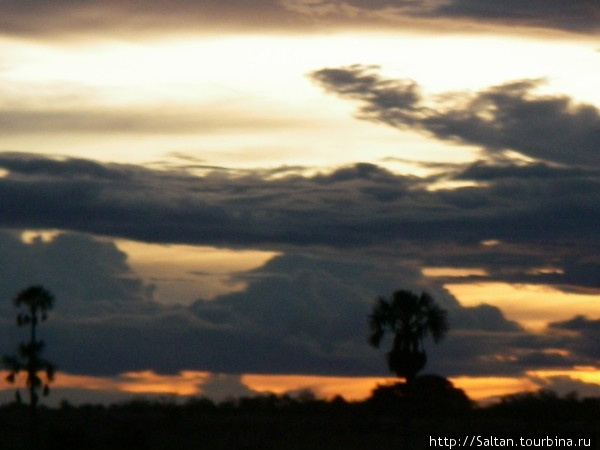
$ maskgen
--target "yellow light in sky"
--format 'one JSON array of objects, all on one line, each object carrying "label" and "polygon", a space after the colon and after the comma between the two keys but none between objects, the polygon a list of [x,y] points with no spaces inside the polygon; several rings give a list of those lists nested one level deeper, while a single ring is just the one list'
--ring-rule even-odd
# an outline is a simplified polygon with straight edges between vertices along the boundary
[{"label": "yellow light in sky", "polygon": [[[205,246],[153,244],[121,239],[108,241],[114,244],[127,255],[127,262],[136,275],[141,277],[147,284],[155,285],[154,300],[164,303],[189,304],[199,299],[210,300],[219,295],[244,290],[248,284],[240,279],[235,279],[235,275],[261,267],[280,253],[271,251],[251,250],[238,250]],[[47,243],[63,232],[59,230],[23,230],[20,236],[24,243],[31,244],[38,238]]]},{"label": "yellow light in sky", "polygon": [[21,232],[21,238],[22,242],[29,244],[33,243],[36,239],[40,239],[43,242],[50,242],[57,236],[62,232],[58,230],[25,230]]},{"label": "yellow light in sky", "polygon": [[20,56],[2,74],[5,79],[38,84],[67,83],[110,88],[129,87],[134,91],[108,91],[113,101],[132,100],[136,92],[153,94],[151,98],[139,96],[136,101],[148,102],[164,96],[184,101],[226,95],[266,96],[275,99],[285,92],[286,100],[314,100],[315,94],[306,99],[307,89],[303,79],[307,72],[321,68],[355,64],[380,65],[385,76],[413,78],[431,92],[482,88],[516,78],[548,76],[560,84],[561,89],[586,101],[598,101],[600,95],[578,84],[586,72],[592,78],[597,67],[597,55],[593,44],[580,42],[486,36],[386,34],[340,34],[301,36],[269,36],[252,35],[192,38],[184,40],[149,41],[135,44],[116,41],[51,47],[4,40],[0,46],[11,48],[18,46]]},{"label": "yellow light in sky", "polygon": [[568,377],[572,379],[581,381],[585,383],[600,384],[600,368],[594,367],[576,367],[571,370],[532,370],[527,372],[528,376],[536,378],[546,379],[554,377]]},{"label": "yellow light in sky", "polygon": [[156,160],[173,151],[182,151],[203,159],[209,164],[223,164],[240,167],[300,164],[311,166],[331,166],[360,161],[380,163],[388,156],[429,161],[468,161],[477,157],[475,148],[431,141],[429,137],[353,119],[356,104],[324,92],[306,76],[319,68],[361,64],[380,64],[383,77],[415,79],[427,94],[480,89],[515,79],[548,77],[549,85],[540,89],[545,92],[562,92],[579,100],[600,104],[600,92],[590,89],[597,77],[597,53],[593,44],[582,42],[496,36],[351,33],[338,33],[329,35],[293,36],[244,35],[130,42],[112,41],[43,45],[7,39],[0,41],[6,64],[0,74],[1,96],[13,106],[38,107],[84,111],[110,108],[135,112],[167,111],[197,118],[198,128],[162,136],[159,130],[125,133],[103,132],[73,135],[69,130],[47,134],[28,133],[3,137],[4,145],[18,150],[86,156],[102,160],[143,163]]},{"label": "yellow light in sky", "polygon": [[201,298],[208,301],[218,295],[243,290],[247,284],[240,280],[232,280],[233,275],[260,267],[279,253],[255,250],[242,250],[222,249],[204,246],[151,244],[125,240],[118,240],[115,245],[128,255],[128,262],[135,272],[146,281],[155,284],[154,300],[165,303],[190,303]]},{"label": "yellow light in sky", "polygon": [[476,401],[482,401],[486,402],[503,395],[507,395],[525,391],[533,391],[539,389],[539,386],[526,377],[477,377],[461,376],[459,377],[452,377],[451,380],[455,386],[464,390],[470,398]]},{"label": "yellow light in sky", "polygon": [[564,292],[549,286],[521,284],[512,284],[497,282],[486,282],[484,283],[446,284],[445,286],[459,301],[464,306],[474,306],[485,303],[499,307],[508,319],[518,322],[531,330],[539,330],[544,329],[548,322],[566,320],[578,314],[588,315],[594,318],[600,317],[600,295]]}]

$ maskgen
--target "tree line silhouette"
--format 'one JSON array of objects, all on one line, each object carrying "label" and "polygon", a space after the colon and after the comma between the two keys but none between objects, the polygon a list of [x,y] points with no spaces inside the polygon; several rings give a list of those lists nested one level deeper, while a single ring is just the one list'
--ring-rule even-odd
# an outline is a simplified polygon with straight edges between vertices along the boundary
[{"label": "tree line silhouette", "polygon": [[[383,405],[391,399],[395,401],[402,396],[404,401],[412,395],[420,393],[418,402],[423,405],[424,393],[429,392],[429,402],[440,400],[430,396],[432,390],[438,394],[451,390],[451,384],[441,377],[429,377],[416,384],[417,374],[426,365],[426,355],[423,346],[424,339],[430,334],[436,343],[443,338],[448,330],[447,313],[436,305],[432,297],[425,293],[418,295],[406,290],[395,291],[390,300],[378,297],[369,318],[371,333],[369,341],[372,346],[379,347],[385,334],[389,333],[393,335],[392,349],[387,354],[388,368],[406,381],[405,385],[381,386],[374,393],[375,404]],[[37,409],[41,395],[46,396],[49,392],[49,384],[53,381],[56,368],[53,363],[43,357],[44,342],[38,338],[38,326],[48,318],[48,313],[54,306],[55,298],[53,294],[41,285],[33,285],[19,292],[13,300],[13,304],[18,310],[17,325],[28,329],[28,340],[18,344],[17,354],[4,356],[1,361],[8,372],[6,380],[11,383],[16,383],[21,372],[25,372],[25,385],[27,389],[30,427],[29,433],[33,448],[39,448],[40,444]],[[16,404],[24,403],[17,387],[16,394]],[[468,399],[464,395],[464,404],[468,404]]]},{"label": "tree line silhouette", "polygon": [[[548,390],[504,397],[501,402],[483,408],[473,404],[463,391],[454,387],[448,379],[437,375],[418,375],[428,363],[423,341],[430,337],[437,343],[449,332],[447,313],[426,293],[417,294],[407,290],[397,290],[389,298],[377,297],[368,316],[369,344],[378,348],[388,334],[392,345],[386,355],[388,369],[405,381],[375,386],[370,397],[361,402],[348,402],[340,395],[330,400],[318,399],[309,391],[297,396],[268,394],[232,399],[217,403],[205,398],[192,398],[182,404],[168,398],[151,401],[143,398],[109,406],[87,405],[75,407],[65,400],[58,409],[49,409],[40,404],[40,396],[47,395],[56,370],[54,365],[43,357],[44,343],[39,337],[39,325],[46,319],[55,302],[54,295],[42,286],[34,285],[18,293],[13,302],[18,311],[16,325],[27,330],[28,339],[19,344],[16,354],[3,357],[3,365],[8,370],[7,381],[15,384],[23,372],[29,403],[25,404],[17,387],[15,404],[0,405],[0,441],[11,449],[84,448],[88,449],[175,448],[227,449],[232,448],[375,448],[427,448],[418,435],[432,431],[483,430],[528,430],[577,431],[599,426],[600,399],[578,399],[574,394],[563,399]],[[25,428],[23,419],[29,415],[29,425]],[[29,435],[29,439],[20,439],[16,434]],[[571,422],[563,422],[567,414]]]},{"label": "tree line silhouette", "polygon": [[[371,331],[369,342],[373,347],[379,347],[386,332],[393,334],[393,342],[391,350],[386,354],[389,370],[405,380],[408,385],[414,383],[418,372],[425,367],[427,359],[423,344],[424,339],[430,334],[436,343],[444,338],[448,331],[447,312],[438,306],[430,295],[424,292],[419,295],[407,290],[397,290],[389,300],[383,297],[378,297],[368,318]],[[29,394],[29,404],[33,415],[39,400],[39,391],[45,396],[49,394],[49,384],[54,379],[55,365],[42,357],[44,342],[37,339],[37,326],[47,319],[49,310],[53,308],[55,299],[52,293],[39,284],[22,290],[12,301],[18,309],[17,322],[18,327],[29,327],[29,340],[18,345],[17,355],[7,355],[2,358],[2,363],[9,372],[5,380],[14,384],[21,370],[26,373],[26,384]],[[22,402],[19,390],[15,393],[17,402]],[[46,377],[45,381],[40,377],[39,372],[45,372]]]}]

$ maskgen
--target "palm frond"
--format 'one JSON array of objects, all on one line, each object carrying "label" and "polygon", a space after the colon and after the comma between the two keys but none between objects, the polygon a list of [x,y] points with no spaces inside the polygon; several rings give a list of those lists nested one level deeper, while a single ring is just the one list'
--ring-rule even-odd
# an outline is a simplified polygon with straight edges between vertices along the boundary
[{"label": "palm frond", "polygon": [[19,307],[22,305],[26,306],[31,311],[40,310],[42,313],[53,308],[54,301],[54,297],[52,293],[39,285],[34,285],[22,291],[15,297],[14,302],[15,306]]},{"label": "palm frond", "polygon": [[387,353],[389,369],[410,380],[415,377],[417,372],[422,369],[426,361],[426,357],[423,347],[423,340],[430,334],[435,342],[440,341],[448,332],[447,312],[438,306],[430,295],[424,292],[418,295],[408,290],[396,290],[389,301],[382,297],[378,298],[369,317],[369,322],[371,333],[369,340],[371,345],[378,347],[385,332],[393,333],[394,337],[391,350]]}]

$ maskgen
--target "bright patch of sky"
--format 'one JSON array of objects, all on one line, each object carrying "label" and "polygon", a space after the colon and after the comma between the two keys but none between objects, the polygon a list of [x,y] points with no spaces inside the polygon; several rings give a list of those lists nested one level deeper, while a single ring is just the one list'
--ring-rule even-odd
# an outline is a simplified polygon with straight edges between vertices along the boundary
[{"label": "bright patch of sky", "polygon": [[518,322],[530,330],[537,331],[544,329],[549,322],[566,320],[577,314],[584,314],[593,317],[600,317],[600,304],[598,294],[589,294],[564,292],[552,287],[544,285],[514,284],[495,282],[483,282],[481,283],[448,284],[444,285],[459,301],[464,306],[474,306],[484,303],[499,307],[507,318]]},{"label": "bright patch of sky", "polygon": [[189,304],[200,299],[209,300],[222,294],[243,290],[248,284],[234,275],[260,267],[278,253],[254,250],[237,250],[181,245],[158,245],[131,241],[119,240],[115,244],[128,255],[128,262],[132,269],[148,283],[154,285],[153,300],[166,304]]},{"label": "bright patch of sky", "polygon": [[396,170],[405,171],[384,158],[394,157],[425,161],[469,161],[477,156],[478,149],[433,141],[413,132],[397,130],[352,118],[356,105],[324,92],[309,79],[307,73],[325,67],[338,67],[357,63],[380,65],[382,77],[414,79],[427,95],[457,91],[473,91],[515,79],[546,78],[548,83],[539,91],[567,94],[577,100],[600,105],[600,94],[588,88],[596,83],[598,54],[591,45],[572,41],[558,41],[488,36],[432,36],[401,34],[333,34],[307,37],[235,36],[130,43],[119,41],[54,46],[9,40],[0,42],[3,53],[0,75],[3,101],[13,108],[30,110],[44,107],[45,111],[118,112],[135,116],[141,111],[186,117],[186,125],[179,130],[154,130],[118,129],[113,131],[56,129],[4,135],[3,148],[10,150],[62,154],[115,162],[149,163],[156,162],[181,164],[169,154],[180,152],[199,158],[207,164],[234,167],[270,167],[282,165],[332,166],[361,161],[378,163]]}]

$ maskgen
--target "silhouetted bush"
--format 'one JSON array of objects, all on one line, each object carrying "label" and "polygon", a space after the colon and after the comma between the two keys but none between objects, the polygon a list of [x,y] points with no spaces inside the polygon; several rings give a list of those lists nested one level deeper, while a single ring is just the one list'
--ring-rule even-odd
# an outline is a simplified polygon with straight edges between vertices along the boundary
[{"label": "silhouetted bush", "polygon": [[600,417],[600,398],[593,398],[579,399],[576,393],[574,392],[561,397],[556,393],[550,390],[543,389],[535,392],[527,392],[508,395],[501,398],[500,402],[492,405],[487,408],[488,413],[504,415],[531,415],[545,419],[569,419],[575,417]]},{"label": "silhouetted bush", "polygon": [[448,379],[435,375],[423,375],[418,377],[411,383],[397,383],[390,385],[379,385],[373,390],[372,395],[366,402],[378,410],[390,413],[404,413],[426,415],[442,415],[450,413],[465,412],[472,408],[472,403],[463,390],[455,387]]}]

